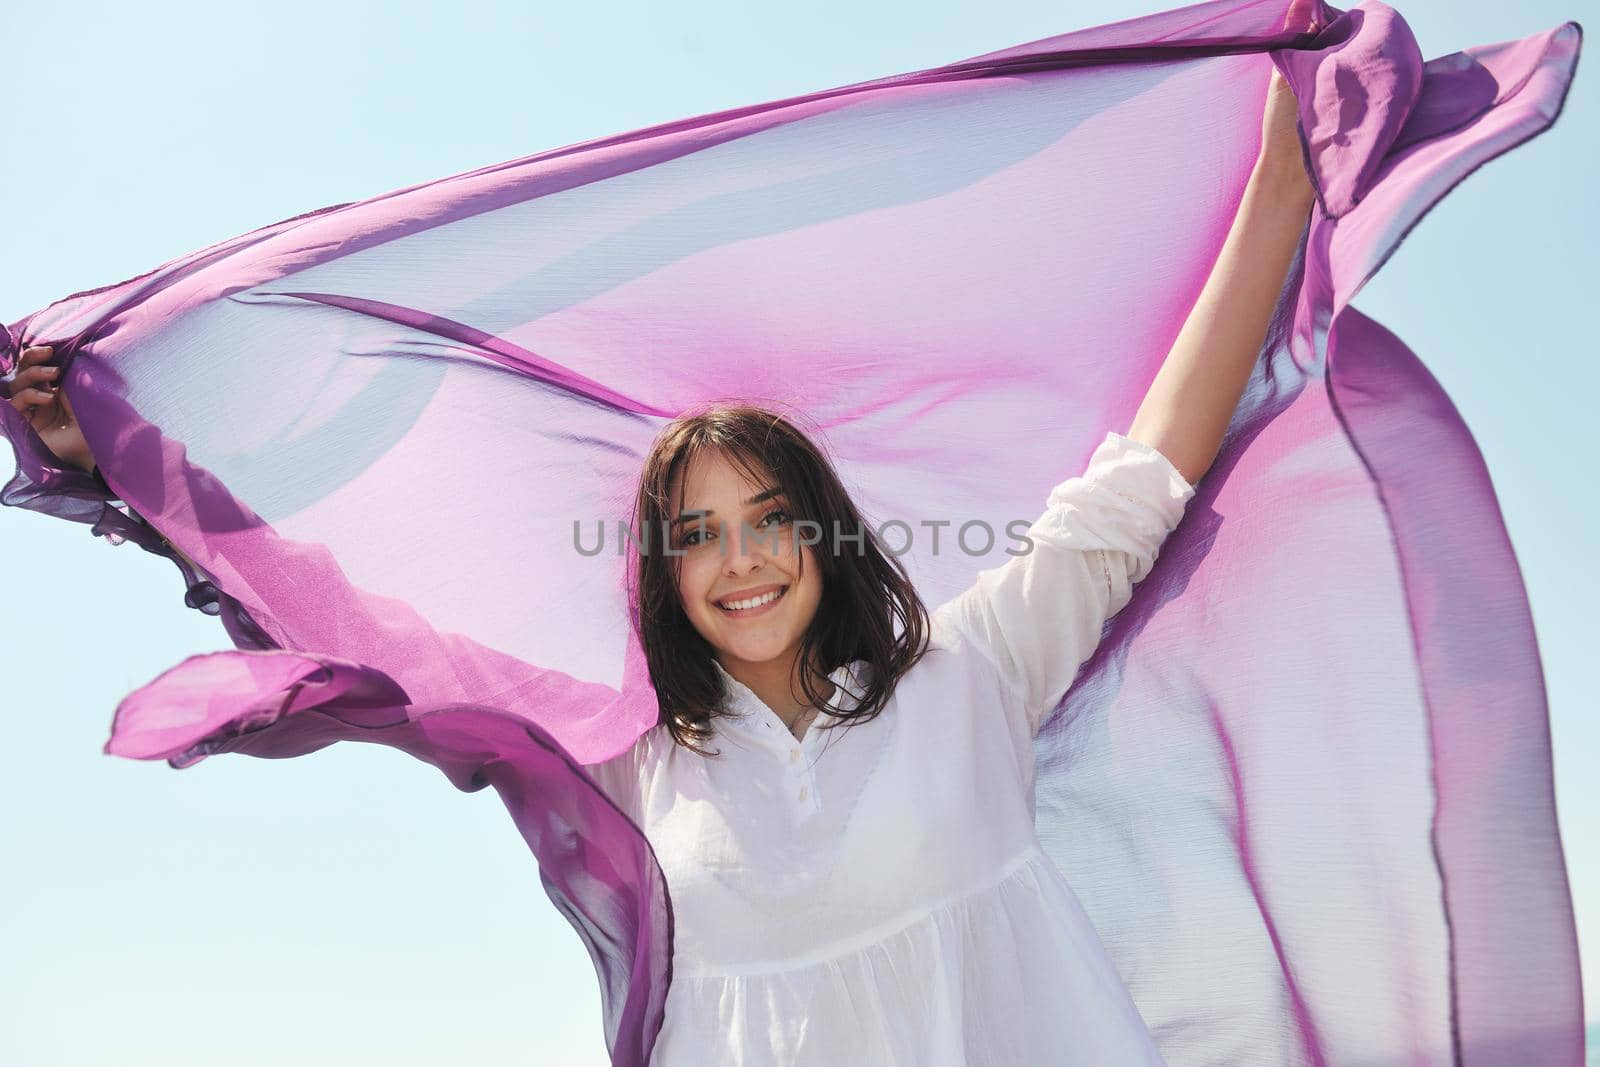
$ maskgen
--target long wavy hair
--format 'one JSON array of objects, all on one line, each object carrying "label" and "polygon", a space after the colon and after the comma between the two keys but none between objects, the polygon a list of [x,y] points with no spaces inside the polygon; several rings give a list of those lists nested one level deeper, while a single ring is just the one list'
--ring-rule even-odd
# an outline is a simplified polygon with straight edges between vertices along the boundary
[{"label": "long wavy hair", "polygon": [[[690,621],[681,602],[678,584],[679,556],[662,551],[664,534],[683,501],[670,499],[672,482],[698,454],[723,456],[755,484],[780,486],[789,502],[791,521],[810,520],[823,535],[811,554],[819,567],[822,589],[817,612],[800,645],[801,689],[807,702],[839,717],[840,722],[819,724],[820,730],[867,721],[880,714],[901,677],[928,651],[929,615],[907,572],[865,522],[825,454],[787,418],[752,404],[715,404],[678,418],[663,428],[645,462],[633,508],[635,549],[628,553],[631,617],[646,656],[663,723],[677,743],[710,756],[700,745],[713,735],[713,720],[725,714],[726,689],[711,646]],[[857,659],[869,664],[860,698],[852,711],[823,702],[829,694],[814,692],[813,680]]]}]

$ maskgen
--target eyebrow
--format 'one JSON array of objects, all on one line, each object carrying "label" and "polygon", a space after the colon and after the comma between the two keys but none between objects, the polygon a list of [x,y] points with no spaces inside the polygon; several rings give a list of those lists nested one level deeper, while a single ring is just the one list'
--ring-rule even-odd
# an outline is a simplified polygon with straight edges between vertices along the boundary
[{"label": "eyebrow", "polygon": [[[784,490],[780,487],[774,487],[763,491],[743,502],[747,507],[756,505],[781,495]],[[715,512],[710,509],[693,509],[685,511],[669,524],[674,527],[693,518],[710,516]]]}]

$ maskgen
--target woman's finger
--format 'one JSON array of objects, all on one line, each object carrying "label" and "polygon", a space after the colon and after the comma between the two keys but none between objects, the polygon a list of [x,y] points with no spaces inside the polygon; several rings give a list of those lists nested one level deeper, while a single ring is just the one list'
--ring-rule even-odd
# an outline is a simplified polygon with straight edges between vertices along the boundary
[{"label": "woman's finger", "polygon": [[60,368],[51,366],[41,366],[35,365],[19,371],[13,378],[13,391],[20,388],[41,387],[59,380]]},{"label": "woman's finger", "polygon": [[53,407],[57,402],[58,394],[45,391],[36,387],[13,391],[12,400],[12,405],[20,410],[25,406]]},{"label": "woman's finger", "polygon": [[30,346],[24,349],[17,363],[18,368],[27,368],[45,362],[53,356],[53,346]]}]

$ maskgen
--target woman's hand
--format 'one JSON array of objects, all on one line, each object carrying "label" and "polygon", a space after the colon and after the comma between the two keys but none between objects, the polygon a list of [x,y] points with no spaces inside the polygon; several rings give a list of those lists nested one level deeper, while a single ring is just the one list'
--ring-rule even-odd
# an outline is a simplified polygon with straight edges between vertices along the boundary
[{"label": "woman's hand", "polygon": [[74,416],[69,399],[59,384],[60,368],[43,364],[53,356],[53,346],[32,346],[23,351],[17,363],[18,369],[11,386],[11,405],[29,419],[30,424],[47,448],[60,460],[86,471],[94,471],[96,462]]},{"label": "woman's hand", "polygon": [[[11,386],[11,404],[29,419],[30,424],[48,449],[61,461],[92,473],[97,465],[72,411],[67,394],[59,385],[60,368],[44,365],[53,355],[53,346],[33,346],[24,350],[17,363],[18,369]],[[205,573],[192,559],[168,540],[168,544],[178,556],[200,573]]]}]

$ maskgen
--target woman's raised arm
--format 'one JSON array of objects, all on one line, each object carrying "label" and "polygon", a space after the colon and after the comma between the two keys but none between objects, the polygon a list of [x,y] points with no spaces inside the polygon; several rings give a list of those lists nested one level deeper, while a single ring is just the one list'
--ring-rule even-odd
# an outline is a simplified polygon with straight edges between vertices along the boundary
[{"label": "woman's raised arm", "polygon": [[1105,622],[1130,602],[1134,586],[1150,572],[1168,535],[1178,526],[1199,480],[1214,459],[1259,352],[1315,195],[1300,156],[1294,97],[1275,69],[1263,121],[1263,144],[1237,216],[1212,273],[1125,436],[1111,431],[1095,450],[1084,472],[1054,487],[1041,516],[1028,530],[1033,550],[979,574],[971,587],[934,611],[936,623],[948,623],[994,664],[1020,698],[1022,718],[1014,724],[1019,737],[1036,735],[1098,645]]},{"label": "woman's raised arm", "polygon": [[1159,449],[1192,484],[1198,481],[1214,460],[1264,341],[1269,322],[1316,196],[1305,168],[1296,126],[1297,100],[1280,73],[1274,68],[1263,117],[1261,149],[1232,226],[1205,286],[1138,410],[1127,436]]}]

